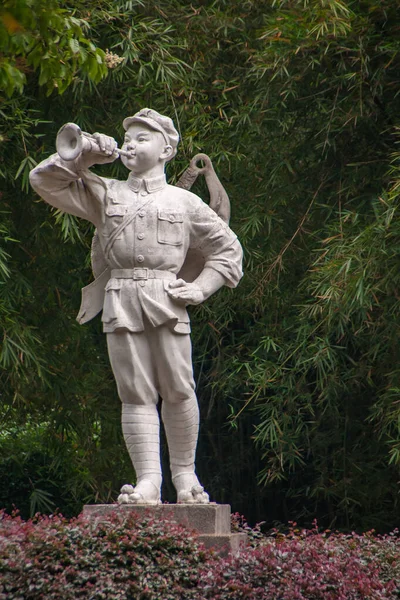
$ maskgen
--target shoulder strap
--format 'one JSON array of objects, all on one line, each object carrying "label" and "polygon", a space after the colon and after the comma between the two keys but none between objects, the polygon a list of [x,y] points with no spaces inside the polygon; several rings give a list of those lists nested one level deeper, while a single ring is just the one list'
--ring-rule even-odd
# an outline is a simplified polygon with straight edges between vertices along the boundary
[{"label": "shoulder strap", "polygon": [[[229,198],[226,192],[214,170],[211,160],[206,154],[196,154],[190,162],[189,166],[184,172],[175,186],[188,190],[192,187],[199,174],[204,174],[210,195],[210,206],[222,220],[229,224],[230,212],[230,203]],[[148,204],[150,200],[148,200],[143,204],[133,213],[125,216],[120,224],[113,233],[108,241],[104,253],[99,243],[97,231],[95,231],[92,246],[92,268],[95,278],[102,273],[107,267],[107,261],[111,250],[115,240],[126,227],[131,224],[133,220],[141,209]],[[204,166],[198,168],[197,163],[202,161]]]},{"label": "shoulder strap", "polygon": [[130,225],[135,218],[139,211],[149,204],[154,199],[148,198],[147,200],[134,210],[134,212],[126,214],[123,218],[121,223],[119,225],[113,232],[108,240],[104,250],[104,254],[107,260],[108,259],[110,252],[115,241],[119,235],[123,232],[126,227]]}]

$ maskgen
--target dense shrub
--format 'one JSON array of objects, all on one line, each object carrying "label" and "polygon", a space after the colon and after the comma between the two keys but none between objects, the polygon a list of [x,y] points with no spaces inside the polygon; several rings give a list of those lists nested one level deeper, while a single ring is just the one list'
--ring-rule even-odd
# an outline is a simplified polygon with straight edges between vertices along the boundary
[{"label": "dense shrub", "polygon": [[78,454],[77,449],[77,444],[72,442],[71,438],[66,439],[52,435],[48,431],[46,424],[34,425],[29,423],[22,427],[14,427],[0,433],[0,480],[3,484],[0,488],[0,506],[10,512],[15,506],[23,517],[27,518],[38,512],[45,513],[52,513],[60,506],[63,514],[70,517],[75,516],[80,512],[82,505],[81,497],[90,495],[90,487],[86,473],[79,470],[77,463]]},{"label": "dense shrub", "polygon": [[185,528],[174,524],[147,519],[140,520],[132,514],[127,517],[114,516],[105,522],[88,521],[81,517],[69,521],[59,516],[39,518],[35,520],[24,521],[18,517],[8,517],[3,512],[0,524],[0,600],[23,600],[50,599],[74,600],[78,598],[96,600],[135,600],[197,598],[198,569],[206,561],[207,553],[199,547],[194,538]]},{"label": "dense shrub", "polygon": [[365,600],[392,599],[400,597],[400,539],[397,531],[388,536],[358,535],[353,533],[349,535],[327,532],[319,533],[317,529],[311,530],[298,530],[292,527],[286,535],[274,531],[272,535],[260,537],[257,531],[251,538],[253,549],[214,563],[211,569],[201,578],[202,598],[213,600],[237,600],[241,599],[256,600]]},{"label": "dense shrub", "polygon": [[251,531],[242,519],[234,517],[234,528],[249,531],[251,544],[237,556],[221,557],[203,549],[189,531],[180,526],[148,518],[139,520],[134,514],[124,517],[115,515],[105,522],[89,521],[81,517],[69,521],[60,516],[40,517],[26,522],[17,516],[11,517],[0,512],[0,600],[71,600],[76,598],[86,600],[307,600],[394,600],[400,596],[400,540],[398,532],[385,536],[346,534],[291,529],[285,534],[274,532],[269,535],[262,535],[259,528]]},{"label": "dense shrub", "polygon": [[[23,518],[29,518],[38,512],[50,514],[60,510],[64,516],[74,517],[79,514],[84,503],[109,502],[117,495],[114,491],[126,481],[132,481],[133,474],[129,456],[124,455],[119,458],[118,473],[114,467],[115,454],[121,454],[117,444],[110,448],[106,457],[102,457],[101,468],[95,468],[97,455],[105,453],[99,441],[99,435],[86,435],[84,443],[71,430],[68,435],[55,434],[49,423],[36,424],[28,421],[22,425],[5,428],[0,432],[0,480],[3,484],[0,488],[0,507],[10,513],[15,507]],[[88,463],[92,466],[89,470]]]}]

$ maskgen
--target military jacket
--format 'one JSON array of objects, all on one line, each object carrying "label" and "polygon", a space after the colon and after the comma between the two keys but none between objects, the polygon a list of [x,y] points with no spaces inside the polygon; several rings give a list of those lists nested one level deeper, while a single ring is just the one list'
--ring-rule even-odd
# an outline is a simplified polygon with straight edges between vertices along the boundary
[{"label": "military jacket", "polygon": [[[96,226],[100,243],[110,270],[111,278],[101,284],[104,297],[102,321],[105,332],[112,332],[122,327],[133,332],[143,331],[143,317],[155,326],[167,323],[176,333],[190,333],[189,319],[186,308],[171,298],[166,291],[171,279],[179,273],[190,249],[200,249],[205,259],[205,266],[214,269],[223,275],[227,286],[236,287],[242,275],[242,250],[235,234],[198,196],[186,190],[168,185],[164,176],[141,180],[131,173],[126,182],[97,176],[89,171],[76,171],[73,163],[65,162],[56,154],[41,163],[31,171],[30,179],[32,186],[46,202],[68,213],[88,220]],[[130,270],[139,268],[166,272],[166,279],[140,279],[113,277],[112,270]]]}]

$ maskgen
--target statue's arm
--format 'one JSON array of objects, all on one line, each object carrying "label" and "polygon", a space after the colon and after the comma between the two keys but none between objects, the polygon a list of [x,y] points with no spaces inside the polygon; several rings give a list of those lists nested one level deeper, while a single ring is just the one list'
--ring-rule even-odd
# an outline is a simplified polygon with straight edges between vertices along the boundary
[{"label": "statue's arm", "polygon": [[201,303],[223,286],[226,282],[224,276],[213,268],[205,267],[199,276],[193,282],[189,283],[182,279],[178,279],[170,283],[168,292],[171,297],[186,304],[196,305]]},{"label": "statue's arm", "polygon": [[224,285],[231,287],[237,286],[243,274],[242,269],[243,251],[237,237],[229,227],[206,205],[202,203],[201,209],[194,214],[191,224],[191,247],[195,247],[201,251],[205,259],[205,265],[201,273],[192,283],[188,283],[181,279],[170,283],[169,293],[175,300],[184,302],[188,304],[199,304],[205,300]]},{"label": "statue's arm", "polygon": [[[205,261],[204,269],[195,282],[202,286],[206,286],[209,279],[211,288],[215,287],[217,280],[222,281],[221,285],[225,285],[232,288],[237,286],[243,274],[242,270],[243,252],[241,245],[235,234],[226,223],[221,220],[204,202],[193,218],[192,227],[192,247],[196,247],[203,254]],[[210,271],[216,271],[222,278],[212,277]]]},{"label": "statue's arm", "polygon": [[[82,177],[82,171],[78,170],[78,166],[75,161],[65,161],[60,158],[58,154],[54,154],[37,165],[30,173],[30,183],[34,190],[49,204],[70,214],[86,219],[97,225],[99,221],[100,209],[99,204],[99,200],[90,190],[90,186],[86,183]],[[88,176],[96,177],[87,171]]]}]

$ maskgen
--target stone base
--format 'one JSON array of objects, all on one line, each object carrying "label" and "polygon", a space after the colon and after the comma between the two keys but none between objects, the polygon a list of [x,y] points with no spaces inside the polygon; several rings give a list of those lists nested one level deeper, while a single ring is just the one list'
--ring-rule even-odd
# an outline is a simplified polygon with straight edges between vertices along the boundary
[{"label": "stone base", "polygon": [[215,503],[194,505],[180,504],[162,504],[155,506],[140,504],[135,505],[131,504],[110,504],[86,505],[83,509],[83,515],[94,520],[101,519],[116,513],[125,514],[132,512],[143,517],[151,515],[163,520],[168,520],[185,526],[198,532],[198,539],[208,548],[213,548],[222,555],[239,552],[247,543],[247,535],[243,533],[231,533],[230,516],[231,512],[230,505],[220,505]]},{"label": "stone base", "polygon": [[205,534],[207,535],[198,534],[198,540],[207,548],[212,549],[222,556],[226,556],[229,554],[237,554],[247,546],[247,533],[230,533],[230,534],[220,535],[213,535]]}]

